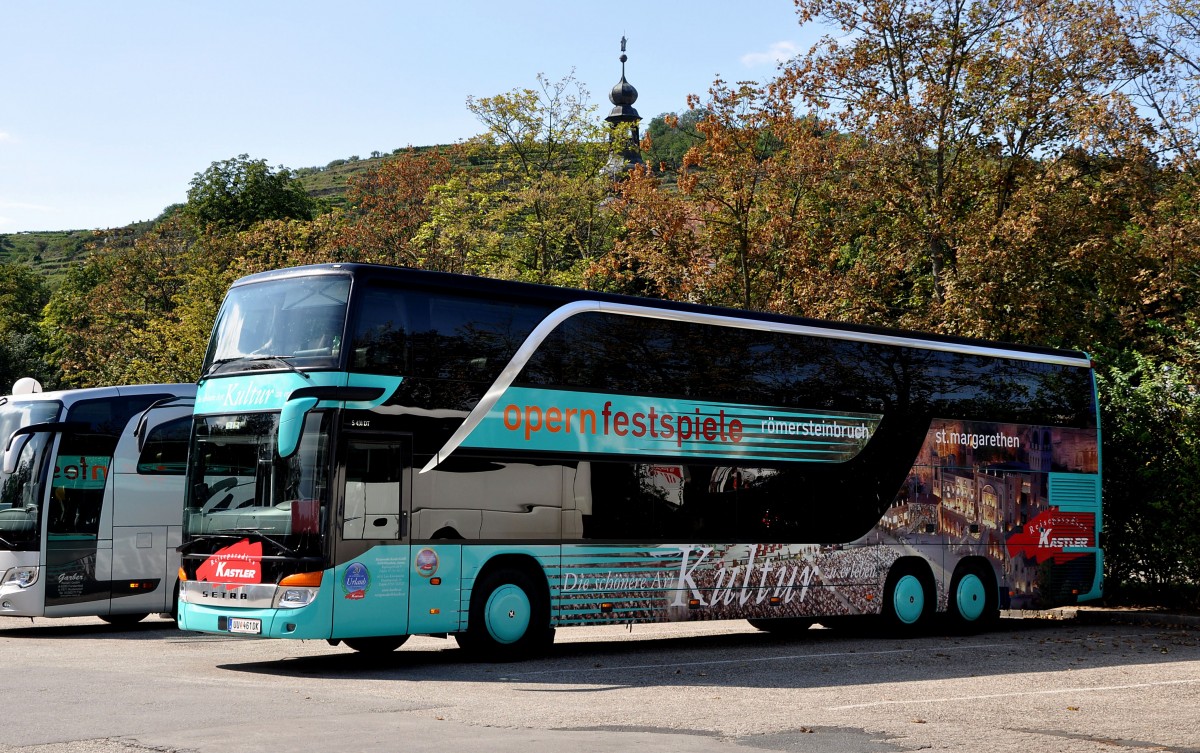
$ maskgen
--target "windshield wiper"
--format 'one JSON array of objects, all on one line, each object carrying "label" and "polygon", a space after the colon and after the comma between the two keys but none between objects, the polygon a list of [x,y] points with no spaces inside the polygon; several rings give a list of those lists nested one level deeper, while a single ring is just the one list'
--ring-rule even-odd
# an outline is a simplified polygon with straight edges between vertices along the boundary
[{"label": "windshield wiper", "polygon": [[252,536],[267,542],[278,548],[284,555],[300,559],[309,559],[275,539],[262,533],[260,529],[252,528],[234,528],[228,530],[232,533],[224,534],[215,534],[197,537],[177,547],[176,550],[182,554],[190,553],[195,545],[217,541],[239,540]]},{"label": "windshield wiper", "polygon": [[6,547],[14,550],[17,545],[0,535],[0,544]]},{"label": "windshield wiper", "polygon": [[200,377],[200,382],[211,376],[219,369],[236,362],[258,362],[273,361],[298,374],[307,380],[311,380],[311,376],[290,363],[291,356],[275,355],[264,355],[252,356],[240,356],[216,360],[211,363],[209,367]]},{"label": "windshield wiper", "polygon": [[200,536],[176,547],[176,551],[185,554],[190,552],[191,548],[195,545],[216,541],[235,540],[243,538],[243,536],[233,535],[216,535]]},{"label": "windshield wiper", "polygon": [[229,530],[247,534],[251,534],[275,546],[286,555],[297,558],[301,557],[300,553],[286,546],[281,542],[261,532],[261,529],[247,527],[243,528],[234,528]]}]

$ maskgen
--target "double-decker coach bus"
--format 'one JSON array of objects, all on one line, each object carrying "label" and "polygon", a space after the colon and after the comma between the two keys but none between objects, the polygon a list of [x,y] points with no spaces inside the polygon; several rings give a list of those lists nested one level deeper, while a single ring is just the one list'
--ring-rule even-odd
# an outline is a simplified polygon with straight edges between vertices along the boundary
[{"label": "double-decker coach bus", "polygon": [[1084,353],[919,334],[381,266],[337,264],[265,272],[236,281],[219,312],[199,385],[192,438],[182,554],[180,626],[191,631],[342,641],[357,651],[391,651],[410,634],[453,635],[460,644],[498,658],[520,656],[547,644],[559,626],[741,617],[768,631],[849,615],[875,614],[905,632],[944,612],[965,628],[985,626],[1003,608],[1036,608],[1091,600],[1101,594],[1099,428],[1092,368]]},{"label": "double-decker coach bus", "polygon": [[136,622],[151,613],[174,613],[187,453],[195,384],[120,386],[44,392],[31,380],[19,380],[11,395],[0,397],[0,450],[4,451],[0,479],[0,616],[36,617],[95,616],[115,624]]}]

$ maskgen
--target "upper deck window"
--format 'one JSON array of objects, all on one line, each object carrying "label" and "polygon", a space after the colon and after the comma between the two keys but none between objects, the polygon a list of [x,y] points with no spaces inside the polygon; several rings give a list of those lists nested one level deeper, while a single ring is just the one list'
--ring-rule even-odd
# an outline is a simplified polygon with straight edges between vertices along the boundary
[{"label": "upper deck window", "polygon": [[241,359],[280,358],[298,366],[325,368],[338,366],[350,286],[349,277],[323,275],[260,282],[235,287],[230,290],[219,313],[204,365],[204,373],[215,363]]},{"label": "upper deck window", "polygon": [[491,382],[529,334],[554,307],[548,303],[449,294],[372,285],[358,290],[350,366],[354,370],[436,379]]}]

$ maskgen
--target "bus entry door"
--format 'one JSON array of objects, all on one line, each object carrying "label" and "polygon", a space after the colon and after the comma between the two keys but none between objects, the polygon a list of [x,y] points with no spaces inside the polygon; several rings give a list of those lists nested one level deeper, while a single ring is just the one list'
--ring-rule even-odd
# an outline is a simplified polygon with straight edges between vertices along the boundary
[{"label": "bus entry door", "polygon": [[333,596],[333,638],[407,635],[410,590],[409,531],[412,480],[411,441],[408,436],[384,438],[348,436],[344,450],[345,464],[344,485],[338,517]]}]

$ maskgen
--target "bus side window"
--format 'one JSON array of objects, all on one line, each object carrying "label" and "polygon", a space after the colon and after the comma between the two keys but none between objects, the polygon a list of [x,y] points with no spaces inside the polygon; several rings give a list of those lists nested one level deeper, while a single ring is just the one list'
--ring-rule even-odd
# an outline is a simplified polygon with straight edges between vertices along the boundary
[{"label": "bus side window", "polygon": [[371,372],[405,375],[409,372],[410,330],[404,299],[400,295],[387,290],[374,289],[366,292],[361,299],[352,340],[352,367]]},{"label": "bus side window", "polygon": [[184,417],[160,425],[150,430],[137,464],[137,474],[142,475],[183,475],[186,469],[189,435],[191,424],[191,417]]}]

